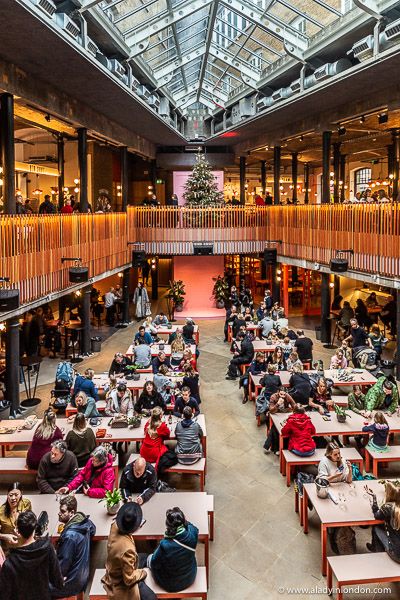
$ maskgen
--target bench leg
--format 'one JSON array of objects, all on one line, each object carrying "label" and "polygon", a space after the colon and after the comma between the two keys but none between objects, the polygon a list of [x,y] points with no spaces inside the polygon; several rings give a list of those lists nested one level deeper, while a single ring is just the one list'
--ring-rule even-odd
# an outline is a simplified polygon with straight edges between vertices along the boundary
[{"label": "bench leg", "polygon": [[205,484],[204,479],[205,477],[204,472],[202,473],[200,473],[200,491],[203,492],[204,490]]},{"label": "bench leg", "polygon": [[214,513],[215,512],[211,511],[208,513],[209,517],[209,537],[210,541],[213,541],[214,539]]},{"label": "bench leg", "polygon": [[327,580],[328,594],[331,595],[332,595],[332,569],[329,563],[327,565]]},{"label": "bench leg", "polygon": [[295,489],[294,500],[295,498],[295,512],[298,513],[299,513],[299,495],[297,489]]},{"label": "bench leg", "polygon": [[321,569],[322,575],[326,576],[326,572],[327,568],[326,569],[327,561],[327,528],[323,525],[321,523],[321,544],[322,560]]},{"label": "bench leg", "polygon": [[342,585],[340,582],[337,582],[338,593],[337,594],[337,600],[343,600],[343,596]]},{"label": "bench leg", "polygon": [[290,487],[291,483],[291,465],[285,461],[284,457],[283,459],[284,467],[286,471],[286,481],[287,487]]},{"label": "bench leg", "polygon": [[378,478],[379,460],[374,458],[373,461],[373,476],[376,478]]},{"label": "bench leg", "polygon": [[304,533],[308,535],[308,498],[307,493],[305,489],[303,489],[302,508],[303,525]]},{"label": "bench leg", "polygon": [[365,448],[365,469],[367,473],[370,473],[371,466],[370,465],[371,461],[371,457],[369,453],[367,448]]}]

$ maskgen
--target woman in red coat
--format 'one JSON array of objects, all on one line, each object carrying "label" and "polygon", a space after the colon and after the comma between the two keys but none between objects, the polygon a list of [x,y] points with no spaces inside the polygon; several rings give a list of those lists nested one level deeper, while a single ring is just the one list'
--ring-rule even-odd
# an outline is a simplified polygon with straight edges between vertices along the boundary
[{"label": "woman in red coat", "polygon": [[315,435],[316,431],[314,425],[302,406],[297,405],[292,414],[288,418],[286,423],[282,429],[281,435],[289,437],[289,442],[288,449],[295,454],[299,456],[310,456],[314,454],[316,446],[312,436]]},{"label": "woman in red coat", "polygon": [[107,491],[112,491],[114,487],[115,477],[115,473],[113,465],[114,461],[113,455],[108,453],[104,446],[98,446],[93,451],[87,463],[74,479],[65,486],[56,491],[57,494],[68,494],[71,490],[80,491],[89,497],[94,498],[104,498]]},{"label": "woman in red coat", "polygon": [[162,409],[159,407],[152,408],[150,420],[146,422],[144,427],[145,437],[140,449],[140,454],[147,462],[156,463],[156,470],[158,467],[158,463],[160,459],[168,450],[167,446],[164,444],[164,440],[170,438],[170,431],[167,425],[162,421],[163,413]]}]

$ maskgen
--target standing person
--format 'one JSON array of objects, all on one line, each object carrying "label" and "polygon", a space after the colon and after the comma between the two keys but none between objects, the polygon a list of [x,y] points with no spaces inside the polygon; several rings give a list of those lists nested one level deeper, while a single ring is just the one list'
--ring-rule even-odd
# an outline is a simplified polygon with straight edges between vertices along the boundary
[{"label": "standing person", "polygon": [[5,502],[0,507],[0,555],[2,549],[6,555],[11,548],[21,546],[22,540],[16,535],[15,530],[17,519],[20,513],[31,509],[31,501],[27,498],[23,497],[21,484],[18,481],[9,486]]},{"label": "standing person", "polygon": [[66,199],[65,202],[64,206],[61,209],[61,214],[72,214],[73,212],[73,207],[71,203],[71,199]]},{"label": "standing person", "polygon": [[303,330],[297,330],[297,334],[298,338],[295,341],[294,346],[298,354],[299,359],[303,362],[312,362],[313,358],[313,343],[310,338],[306,337]]},{"label": "standing person", "polygon": [[352,341],[352,349],[353,363],[354,365],[354,360],[355,354],[359,348],[367,346],[367,347],[371,347],[372,345],[365,329],[359,326],[357,319],[353,318],[350,321],[350,335],[345,339],[348,341]]},{"label": "standing person", "polygon": [[108,539],[107,547],[106,571],[102,581],[109,600],[156,600],[156,596],[144,581],[148,573],[143,568],[139,568],[139,559],[134,540],[134,534],[141,525],[143,518],[142,510],[139,504],[135,502],[128,502],[119,509],[116,518],[116,522],[112,523]]},{"label": "standing person", "polygon": [[66,442],[68,450],[72,452],[76,456],[79,468],[83,468],[89,459],[91,452],[96,448],[96,439],[93,430],[87,426],[87,422],[83,413],[77,413],[74,418],[72,430],[69,431],[66,437]]},{"label": "standing person", "polygon": [[96,528],[92,521],[83,513],[77,510],[78,506],[76,496],[70,495],[60,499],[58,518],[63,527],[57,546],[56,552],[64,582],[63,586],[60,590],[50,585],[51,595],[52,598],[66,598],[71,596],[75,596],[85,591],[89,578],[90,551],[91,541],[96,531]]},{"label": "standing person", "polygon": [[147,286],[148,282],[149,276],[151,272],[151,267],[147,259],[142,263],[141,272],[142,270],[142,276],[143,284],[146,284]]},{"label": "standing person", "polygon": [[105,293],[104,298],[104,306],[106,310],[106,321],[109,326],[113,326],[115,321],[115,309],[116,311],[115,303],[118,297],[115,295],[115,291],[112,286],[109,291]]},{"label": "standing person", "polygon": [[56,209],[53,203],[51,202],[50,195],[46,194],[44,197],[44,201],[40,204],[39,209],[39,214],[54,214],[56,213]]},{"label": "standing person", "polygon": [[13,549],[0,570],[0,588],[1,600],[51,600],[50,585],[60,589],[64,586],[63,578],[54,548],[48,536],[35,539],[35,532],[37,525],[36,515],[30,509],[18,514],[16,525],[16,531],[22,542],[20,547]]},{"label": "standing person", "polygon": [[35,315],[35,310],[31,310],[26,313],[21,332],[21,349],[22,353],[25,353],[28,357],[37,355],[39,350],[40,332],[40,328],[37,320],[34,319]]},{"label": "standing person", "polygon": [[400,563],[400,488],[391,481],[385,481],[385,494],[384,503],[379,507],[375,493],[366,485],[364,489],[371,498],[371,507],[375,520],[383,521],[384,524],[374,525],[372,529],[372,538],[371,543],[366,544],[368,550],[372,552],[380,552],[385,551],[395,562]]},{"label": "standing person", "polygon": [[178,207],[179,203],[178,197],[177,194],[173,193],[167,200],[167,206],[176,207]]},{"label": "standing person", "polygon": [[265,292],[264,301],[267,312],[270,312],[273,306],[273,299],[271,293],[272,292],[268,289],[266,289]]},{"label": "standing person", "polygon": [[21,215],[22,215],[26,214],[26,210],[24,206],[23,199],[22,195],[18,194],[17,196],[16,194],[16,214]]},{"label": "standing person", "polygon": [[37,427],[34,433],[31,445],[27,454],[27,465],[29,469],[37,470],[41,459],[48,452],[49,452],[54,441],[63,439],[63,434],[56,423],[56,413],[49,407],[44,413],[42,421]]},{"label": "standing person", "polygon": [[151,311],[149,299],[147,291],[142,282],[139,282],[134,292],[133,301],[135,305],[136,309],[136,315],[137,321],[139,321],[147,316]]},{"label": "standing person", "polygon": [[229,364],[228,371],[225,379],[231,380],[235,380],[239,376],[238,369],[239,366],[245,364],[249,364],[252,362],[254,355],[254,348],[253,344],[250,340],[245,333],[240,333],[238,337],[240,342],[240,351],[235,351],[232,359]]},{"label": "standing person", "polygon": [[383,322],[386,327],[390,327],[390,334],[395,337],[396,333],[396,327],[397,321],[396,302],[393,296],[388,296],[386,304],[384,305],[380,314],[381,321]]}]

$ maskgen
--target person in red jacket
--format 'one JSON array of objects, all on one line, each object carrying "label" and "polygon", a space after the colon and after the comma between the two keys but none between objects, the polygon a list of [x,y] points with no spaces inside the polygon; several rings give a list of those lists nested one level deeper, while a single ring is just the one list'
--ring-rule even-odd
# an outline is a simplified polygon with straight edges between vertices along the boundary
[{"label": "person in red jacket", "polygon": [[107,491],[112,491],[114,487],[115,475],[113,464],[114,460],[112,454],[108,454],[107,450],[102,446],[98,446],[93,451],[90,458],[85,466],[71,482],[57,491],[56,494],[66,494],[74,490],[81,491],[89,497],[96,498],[104,498]]},{"label": "person in red jacket", "polygon": [[61,214],[72,214],[73,212],[73,208],[71,204],[71,200],[69,199],[68,198],[65,202],[64,206],[61,209]]},{"label": "person in red jacket", "polygon": [[170,438],[170,431],[166,423],[162,421],[163,415],[162,408],[158,406],[152,409],[150,419],[146,423],[144,427],[145,438],[144,439],[140,449],[140,454],[148,463],[156,463],[156,469],[157,471],[160,459],[168,450],[167,446],[164,444],[164,440]]},{"label": "person in red jacket", "polygon": [[316,444],[312,437],[316,432],[314,425],[302,406],[297,405],[293,412],[288,418],[286,423],[282,429],[281,434],[289,437],[288,449],[295,454],[299,456],[312,456],[315,452]]}]

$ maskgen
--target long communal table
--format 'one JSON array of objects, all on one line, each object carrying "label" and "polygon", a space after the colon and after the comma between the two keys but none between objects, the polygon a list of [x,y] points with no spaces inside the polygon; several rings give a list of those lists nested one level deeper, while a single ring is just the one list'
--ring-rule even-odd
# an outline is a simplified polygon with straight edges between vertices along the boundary
[{"label": "long communal table", "polygon": [[[150,372],[139,373],[139,380],[128,379],[122,375],[116,377],[118,383],[125,383],[127,387],[132,393],[134,397],[138,397],[143,390],[145,383],[149,381],[153,381],[154,374]],[[93,382],[99,391],[103,392],[110,382],[109,377],[107,372],[95,375],[93,378]],[[171,371],[168,376],[175,382],[182,382],[183,378],[183,374],[178,374]]]},{"label": "long communal table", "polygon": [[[161,326],[156,326],[158,336],[165,336],[169,337],[170,334],[176,332],[178,328],[182,328],[185,324],[175,324],[171,326],[173,327]],[[196,345],[200,344],[199,343],[199,327],[198,325],[194,325],[194,337]]]}]

